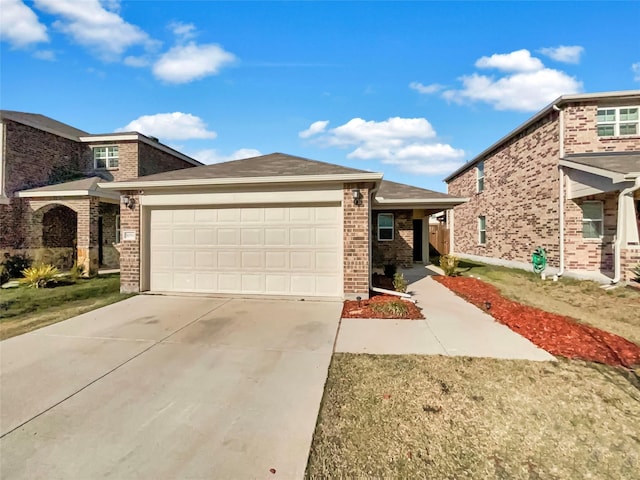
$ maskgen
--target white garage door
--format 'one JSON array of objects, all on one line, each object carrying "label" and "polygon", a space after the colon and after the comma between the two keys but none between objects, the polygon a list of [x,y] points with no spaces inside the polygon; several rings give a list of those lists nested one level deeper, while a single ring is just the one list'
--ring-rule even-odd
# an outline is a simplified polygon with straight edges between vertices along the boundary
[{"label": "white garage door", "polygon": [[275,207],[151,209],[150,226],[150,287],[152,291],[310,296],[342,296],[342,215],[340,206],[285,206]]}]

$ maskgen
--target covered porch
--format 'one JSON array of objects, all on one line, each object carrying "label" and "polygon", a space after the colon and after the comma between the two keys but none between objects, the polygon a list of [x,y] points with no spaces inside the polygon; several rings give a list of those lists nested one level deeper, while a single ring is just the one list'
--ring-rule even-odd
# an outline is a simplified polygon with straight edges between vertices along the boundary
[{"label": "covered porch", "polygon": [[446,194],[425,189],[387,181],[382,181],[380,188],[376,193],[372,206],[371,221],[371,263],[374,268],[389,264],[393,264],[401,268],[409,268],[416,264],[425,265],[431,263],[430,256],[449,252],[436,250],[436,243],[440,243],[439,250],[444,250],[449,241],[435,242],[435,235],[447,234],[446,226],[441,222],[431,225],[430,220],[432,215],[446,211],[469,200],[465,198],[456,198]]},{"label": "covered porch", "polygon": [[566,196],[564,204],[564,240],[563,244],[567,269],[588,270],[596,270],[610,277],[612,282],[627,281],[633,279],[632,268],[640,263],[640,153],[630,152],[628,153],[604,153],[573,155],[568,156],[560,162],[561,168],[568,178]]},{"label": "covered porch", "polygon": [[104,181],[97,176],[74,181],[20,191],[16,195],[23,199],[28,207],[25,211],[25,220],[28,226],[27,253],[37,263],[50,263],[62,269],[71,268],[75,262],[82,267],[85,275],[92,276],[98,273],[99,268],[119,268],[119,256],[116,246],[120,240],[120,211],[118,194],[101,190],[97,183]]}]

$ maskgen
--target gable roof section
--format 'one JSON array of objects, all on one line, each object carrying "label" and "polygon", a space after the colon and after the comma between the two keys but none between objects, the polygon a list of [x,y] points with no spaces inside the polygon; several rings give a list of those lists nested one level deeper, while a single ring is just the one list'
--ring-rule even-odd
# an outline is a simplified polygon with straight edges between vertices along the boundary
[{"label": "gable roof section", "polygon": [[444,182],[448,183],[457,176],[471,168],[484,159],[490,154],[524,130],[554,110],[568,103],[593,100],[623,100],[628,99],[637,102],[640,97],[640,90],[630,90],[628,91],[619,91],[583,94],[562,95],[541,110],[522,124],[477,155],[445,178]]},{"label": "gable roof section", "polygon": [[36,198],[57,197],[80,196],[93,196],[105,198],[118,199],[119,195],[115,192],[108,192],[104,191],[100,188],[99,184],[105,180],[100,177],[95,176],[67,182],[29,189],[16,192],[16,196],[23,198]]},{"label": "gable roof section", "polygon": [[86,132],[43,115],[31,113],[7,110],[0,110],[0,121],[6,119],[63,137],[71,140],[78,141],[80,136],[90,135]]},{"label": "gable roof section", "polygon": [[383,180],[375,196],[373,208],[377,210],[388,209],[432,209],[441,210],[448,209],[468,201],[468,198],[459,198],[443,193],[404,184]]},{"label": "gable roof section", "polygon": [[122,182],[114,182],[102,185],[104,188],[121,190],[139,188],[192,186],[273,183],[279,183],[349,181],[370,181],[379,182],[383,174],[355,169],[281,153],[273,153],[267,155],[180,170],[161,173],[136,178]]}]

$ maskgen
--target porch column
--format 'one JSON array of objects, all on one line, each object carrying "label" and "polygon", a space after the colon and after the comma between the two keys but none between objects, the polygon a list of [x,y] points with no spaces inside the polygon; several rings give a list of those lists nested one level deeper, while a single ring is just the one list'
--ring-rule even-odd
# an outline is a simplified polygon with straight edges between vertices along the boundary
[{"label": "porch column", "polygon": [[98,273],[99,239],[99,200],[95,197],[90,197],[83,201],[77,212],[77,263],[84,267],[85,274],[92,277]]}]

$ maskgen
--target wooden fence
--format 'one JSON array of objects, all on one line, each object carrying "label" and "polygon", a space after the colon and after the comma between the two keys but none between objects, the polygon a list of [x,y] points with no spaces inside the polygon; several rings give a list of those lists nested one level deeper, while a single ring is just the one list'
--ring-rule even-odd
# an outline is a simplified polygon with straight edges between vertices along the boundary
[{"label": "wooden fence", "polygon": [[436,224],[429,224],[429,240],[430,246],[436,250],[440,255],[444,255],[449,253],[449,241],[450,239],[449,234],[449,230],[445,223],[440,223]]}]

